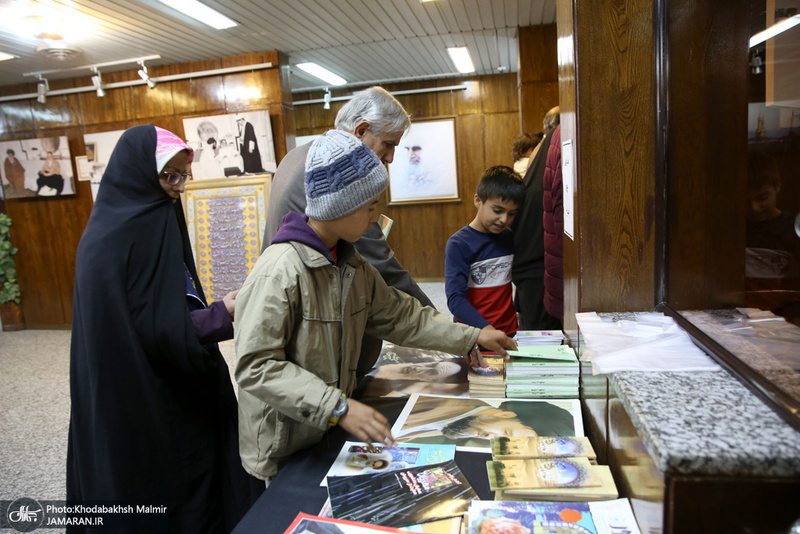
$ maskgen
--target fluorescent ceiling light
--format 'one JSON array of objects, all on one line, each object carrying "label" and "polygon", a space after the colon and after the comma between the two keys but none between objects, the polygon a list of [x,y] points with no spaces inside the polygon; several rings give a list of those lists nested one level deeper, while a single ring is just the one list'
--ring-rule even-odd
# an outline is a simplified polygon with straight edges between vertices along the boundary
[{"label": "fluorescent ceiling light", "polygon": [[3,61],[15,58],[16,56],[2,52],[0,52],[0,61]]},{"label": "fluorescent ceiling light", "polygon": [[461,73],[470,73],[475,72],[475,68],[471,58],[467,46],[463,47],[449,47],[447,50],[457,69]]},{"label": "fluorescent ceiling light", "polygon": [[750,38],[749,46],[751,48],[791,28],[800,23],[800,15],[796,15],[784,19],[763,31],[758,33]]},{"label": "fluorescent ceiling light", "polygon": [[300,63],[296,65],[300,69],[328,83],[333,86],[345,85],[347,82],[343,78],[324,68],[314,63]]},{"label": "fluorescent ceiling light", "polygon": [[186,15],[212,27],[219,30],[233,27],[239,25],[236,22],[204,4],[196,0],[157,0],[160,2]]}]

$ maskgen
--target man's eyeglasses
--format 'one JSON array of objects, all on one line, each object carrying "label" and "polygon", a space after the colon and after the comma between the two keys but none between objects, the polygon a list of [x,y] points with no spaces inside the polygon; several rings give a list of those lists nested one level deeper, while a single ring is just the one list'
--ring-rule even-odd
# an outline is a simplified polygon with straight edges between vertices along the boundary
[{"label": "man's eyeglasses", "polygon": [[162,174],[165,178],[168,184],[172,186],[178,185],[192,178],[192,176],[190,172],[183,173],[166,171],[162,171]]}]

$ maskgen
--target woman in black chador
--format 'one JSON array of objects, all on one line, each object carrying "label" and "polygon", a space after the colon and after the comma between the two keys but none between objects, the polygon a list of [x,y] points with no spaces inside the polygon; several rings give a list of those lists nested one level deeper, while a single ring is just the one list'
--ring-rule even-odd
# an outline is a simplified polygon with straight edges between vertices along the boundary
[{"label": "woman in black chador", "polygon": [[[264,487],[244,472],[238,453],[237,406],[227,367],[215,342],[232,337],[233,293],[207,307],[198,281],[179,198],[193,153],[177,136],[150,124],[131,128],[122,135],[107,165],[95,204],[77,252],[70,371],[71,409],[67,463],[67,499],[73,503],[153,504],[166,506],[166,514],[125,514],[119,531],[167,527],[162,532],[201,533],[230,532]],[[133,522],[162,520],[161,524]]]}]

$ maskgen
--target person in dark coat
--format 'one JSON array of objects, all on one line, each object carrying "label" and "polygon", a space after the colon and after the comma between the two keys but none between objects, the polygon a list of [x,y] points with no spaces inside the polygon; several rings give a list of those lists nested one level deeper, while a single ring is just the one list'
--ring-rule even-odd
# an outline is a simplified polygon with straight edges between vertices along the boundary
[{"label": "person in dark coat", "polygon": [[564,301],[563,290],[564,284],[563,277],[563,243],[564,223],[561,158],[561,130],[559,125],[553,133],[548,151],[543,181],[544,235],[545,273],[544,277],[545,289],[544,302],[545,308],[549,314],[563,321],[563,311]]},{"label": "person in dark coat", "polygon": [[239,132],[240,154],[242,158],[245,173],[261,173],[265,171],[262,165],[260,151],[253,125],[241,116],[237,121]]},{"label": "person in dark coat", "polygon": [[[233,293],[207,307],[195,268],[180,201],[193,151],[175,135],[151,124],[130,128],[121,137],[109,161],[92,212],[77,251],[70,370],[71,410],[67,459],[67,499],[71,504],[101,501],[122,504],[148,503],[167,507],[160,526],[173,533],[229,533],[265,487],[243,471],[238,453],[237,405],[228,368],[215,342],[232,337]],[[125,524],[116,532],[134,531],[135,524]],[[67,532],[83,532],[81,526]]]}]

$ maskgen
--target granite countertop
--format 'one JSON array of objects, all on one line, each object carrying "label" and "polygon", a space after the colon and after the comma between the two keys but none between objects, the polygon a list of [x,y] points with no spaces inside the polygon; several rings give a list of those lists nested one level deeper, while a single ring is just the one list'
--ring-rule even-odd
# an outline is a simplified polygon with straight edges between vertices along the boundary
[{"label": "granite countertop", "polygon": [[612,386],[661,473],[720,475],[768,475],[780,477],[800,477],[800,432],[795,430],[725,370],[715,372],[619,372],[609,376]]}]

